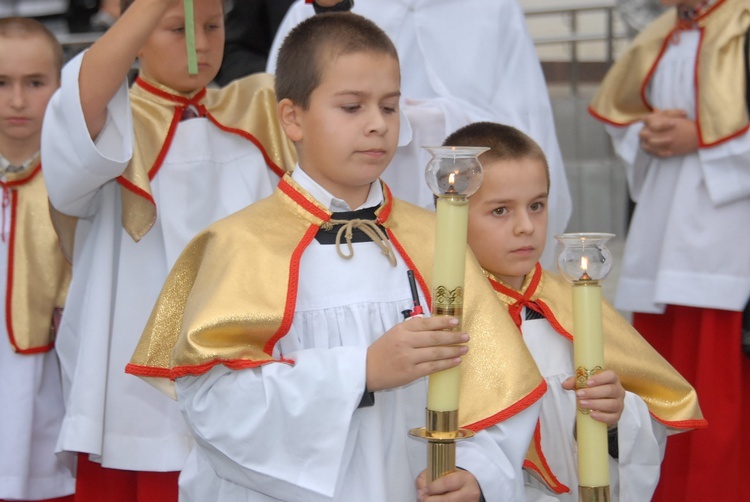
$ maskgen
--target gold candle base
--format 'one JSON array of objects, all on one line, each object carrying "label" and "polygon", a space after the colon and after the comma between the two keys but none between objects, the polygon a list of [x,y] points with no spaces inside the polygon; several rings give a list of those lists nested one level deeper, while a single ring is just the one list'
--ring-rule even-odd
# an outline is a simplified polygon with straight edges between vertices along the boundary
[{"label": "gold candle base", "polygon": [[458,424],[458,411],[437,412],[427,409],[427,427],[411,429],[409,435],[428,442],[427,469],[427,481],[430,482],[436,479],[456,470],[456,442],[474,436],[474,432],[467,429],[459,429]]},{"label": "gold candle base", "polygon": [[603,486],[591,487],[579,486],[579,502],[610,502],[610,495],[609,486]]}]

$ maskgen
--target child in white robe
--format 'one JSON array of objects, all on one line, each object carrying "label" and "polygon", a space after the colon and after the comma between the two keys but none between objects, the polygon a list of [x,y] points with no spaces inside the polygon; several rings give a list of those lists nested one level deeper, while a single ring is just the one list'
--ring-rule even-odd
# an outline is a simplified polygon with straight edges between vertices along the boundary
[{"label": "child in white robe", "polygon": [[[77,481],[80,501],[177,500],[177,476],[194,442],[175,403],[123,372],[169,269],[191,237],[209,224],[271,193],[284,171],[294,165],[295,155],[278,124],[271,76],[251,76],[221,90],[206,89],[220,67],[224,41],[222,0],[194,0],[197,75],[188,72],[183,1],[179,0],[138,0],[126,3],[122,16],[90,49],[67,64],[63,70],[61,89],[51,99],[43,130],[43,157],[49,160],[47,181],[57,229],[74,264],[69,303],[62,320],[58,341],[67,408],[57,448],[80,453]],[[129,91],[126,78],[137,56],[140,74]]]},{"label": "child in white robe", "polygon": [[[209,227],[190,243],[171,272],[128,370],[163,387],[174,379],[178,401],[198,443],[180,480],[182,497],[185,501],[344,501],[403,502],[439,500],[448,493],[455,500],[519,500],[523,495],[521,465],[536,419],[536,401],[545,389],[532,361],[472,257],[468,256],[464,327],[469,334],[442,330],[455,325],[449,316],[403,320],[401,312],[413,304],[406,271],[415,271],[423,304],[428,305],[435,225],[433,213],[392,197],[389,188],[378,180],[395,153],[399,131],[399,70],[397,52],[383,31],[361,16],[340,13],[316,16],[294,28],[281,50],[276,84],[281,122],[299,152],[299,167],[284,177],[273,195]],[[407,437],[408,429],[424,425],[428,374],[460,364],[462,369],[461,422],[478,431],[474,439],[458,443],[457,463],[462,469],[416,488],[415,480],[426,465],[426,445]],[[492,362],[507,357],[506,365]]]},{"label": "child in white robe", "polygon": [[574,391],[572,308],[572,285],[555,273],[543,271],[538,262],[544,248],[547,222],[549,181],[544,153],[533,140],[513,127],[494,123],[474,123],[451,134],[445,141],[450,146],[483,146],[491,149],[479,156],[485,170],[481,188],[470,199],[468,240],[496,293],[506,306],[547,383],[538,427],[526,460],[526,501],[556,500],[574,502],[579,499],[575,430],[576,406],[592,409],[591,417],[608,425],[610,438],[610,484],[612,501],[640,502],[649,500],[656,486],[667,434],[705,426],[693,388],[639,336],[624,319],[605,302],[603,306],[606,369],[589,380],[588,388]]},{"label": "child in white robe", "polygon": [[47,103],[59,84],[63,57],[61,46],[50,31],[35,19],[11,18],[0,19],[0,184],[3,194],[0,248],[1,279],[0,284],[0,316],[3,320],[0,330],[0,399],[4,411],[0,414],[0,500],[32,500],[53,499],[68,502],[74,490],[73,459],[70,455],[55,456],[55,446],[64,411],[58,361],[54,346],[54,318],[64,303],[70,270],[62,254],[50,219],[39,154],[42,122]]}]

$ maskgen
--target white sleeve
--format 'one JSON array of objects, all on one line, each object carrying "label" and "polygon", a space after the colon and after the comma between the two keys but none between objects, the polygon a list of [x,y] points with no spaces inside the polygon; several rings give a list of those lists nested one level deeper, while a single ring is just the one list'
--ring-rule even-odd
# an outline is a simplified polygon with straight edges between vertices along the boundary
[{"label": "white sleeve", "polygon": [[702,168],[704,179],[712,202],[718,206],[745,198],[750,197],[750,130],[738,137],[730,140],[713,147],[700,149],[698,153]]},{"label": "white sleeve", "polygon": [[65,65],[62,73],[61,86],[51,98],[46,111],[42,132],[42,152],[45,180],[52,205],[63,213],[79,217],[91,217],[96,211],[95,197],[100,187],[122,174],[132,156],[133,146],[133,129],[127,82],[123,81],[122,85],[108,105],[106,125],[95,142],[91,139],[83,114],[80,97],[78,80],[83,53]]},{"label": "white sleeve", "polygon": [[472,439],[457,442],[457,465],[473,474],[479,483],[486,501],[517,500],[524,500],[524,487],[522,469],[524,459],[531,441],[542,402],[538,401],[526,409],[510,418],[490,428],[480,432]]},{"label": "white sleeve", "polygon": [[653,157],[643,151],[640,147],[639,133],[643,127],[643,122],[637,122],[627,126],[616,126],[606,125],[605,127],[612,140],[615,151],[620,158],[624,161],[626,172],[626,176],[631,198],[637,203],[645,182],[646,176]]},{"label": "white sleeve", "polygon": [[618,461],[619,495],[619,502],[640,502],[651,499],[659,479],[661,462],[665,451],[667,431],[665,427],[652,418],[646,405],[642,399],[634,394],[627,391],[623,413],[618,423],[618,439],[619,457]]},{"label": "white sleeve", "polygon": [[365,387],[366,347],[339,347],[331,349],[310,349],[291,354],[296,364],[271,363],[257,368],[235,371],[219,365],[200,377],[181,377],[176,383],[179,404],[201,451],[219,477],[241,486],[284,500],[306,502],[330,499],[334,494],[350,426]]}]

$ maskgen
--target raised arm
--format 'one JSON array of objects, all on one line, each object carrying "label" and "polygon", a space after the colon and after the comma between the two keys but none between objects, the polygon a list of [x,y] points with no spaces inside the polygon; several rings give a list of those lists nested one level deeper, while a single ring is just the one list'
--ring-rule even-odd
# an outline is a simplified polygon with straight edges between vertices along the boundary
[{"label": "raised arm", "polygon": [[92,139],[96,138],[103,128],[107,117],[107,105],[123,82],[131,68],[139,52],[167,10],[181,0],[136,0],[122,15],[118,20],[84,55],[79,76],[80,96],[85,121]]}]

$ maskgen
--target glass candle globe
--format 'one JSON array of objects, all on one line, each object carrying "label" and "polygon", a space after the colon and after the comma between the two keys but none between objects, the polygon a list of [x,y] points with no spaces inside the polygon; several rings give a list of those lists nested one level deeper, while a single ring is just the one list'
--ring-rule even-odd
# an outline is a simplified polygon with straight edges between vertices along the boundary
[{"label": "glass candle globe", "polygon": [[480,187],[483,177],[481,164],[478,158],[480,154],[490,149],[483,147],[462,147],[443,146],[439,147],[423,147],[433,155],[426,168],[425,175],[428,186],[437,197],[454,195],[469,197]]},{"label": "glass candle globe", "polygon": [[562,245],[557,258],[558,271],[570,282],[591,281],[599,281],[605,278],[612,266],[612,255],[605,243],[615,235],[610,233],[568,233],[555,236]]}]

